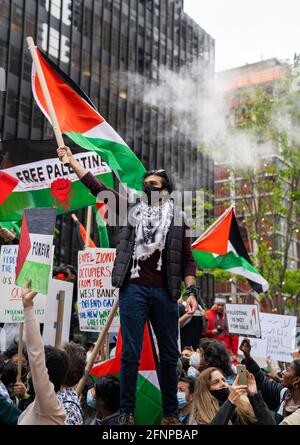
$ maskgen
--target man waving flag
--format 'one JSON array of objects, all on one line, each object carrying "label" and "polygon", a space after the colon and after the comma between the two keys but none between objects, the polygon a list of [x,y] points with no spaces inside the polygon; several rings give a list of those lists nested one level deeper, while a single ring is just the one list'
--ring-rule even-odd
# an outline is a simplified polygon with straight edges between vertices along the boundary
[{"label": "man waving flag", "polygon": [[[37,53],[60,127],[61,131],[77,144],[87,150],[94,151],[116,172],[122,183],[126,184],[130,189],[137,190],[141,190],[141,179],[145,171],[144,167],[137,157],[123,140],[98,112],[91,101],[82,90],[41,51],[37,49]],[[32,86],[33,94],[37,103],[41,110],[51,123],[46,103],[35,68],[33,63],[32,78]]]}]

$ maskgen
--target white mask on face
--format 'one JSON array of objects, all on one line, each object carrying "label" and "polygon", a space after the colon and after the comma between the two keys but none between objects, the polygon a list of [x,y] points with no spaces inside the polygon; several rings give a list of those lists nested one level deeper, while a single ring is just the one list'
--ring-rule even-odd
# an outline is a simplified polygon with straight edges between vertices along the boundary
[{"label": "white mask on face", "polygon": [[192,366],[197,369],[199,368],[200,364],[200,353],[198,352],[193,352],[190,358],[190,366]]}]

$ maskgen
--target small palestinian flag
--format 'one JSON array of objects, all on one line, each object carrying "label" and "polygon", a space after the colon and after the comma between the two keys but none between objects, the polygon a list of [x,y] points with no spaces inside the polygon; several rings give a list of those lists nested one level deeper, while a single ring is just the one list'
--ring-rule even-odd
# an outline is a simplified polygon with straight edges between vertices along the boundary
[{"label": "small palestinian flag", "polygon": [[[135,424],[140,425],[151,425],[160,424],[162,416],[161,394],[157,375],[154,345],[151,339],[148,325],[146,324],[138,374],[136,397]],[[114,358],[94,366],[91,371],[91,376],[95,378],[108,375],[113,375],[120,379],[120,377],[122,346],[122,341],[121,330],[119,330],[116,349],[116,354]]]},{"label": "small palestinian flag", "polygon": [[38,209],[24,209],[19,246],[16,269],[16,284],[24,288],[29,279],[31,280],[31,289],[45,295],[48,295],[48,285],[52,259],[52,253],[53,237],[56,219],[56,213],[55,209],[49,208],[40,208]]},{"label": "small palestinian flag", "polygon": [[233,207],[230,207],[217,221],[192,244],[192,253],[199,268],[204,269],[212,269],[217,268],[225,270],[234,274],[243,276],[247,278],[250,286],[258,293],[266,292],[269,287],[268,283],[253,266],[243,242],[234,213]]},{"label": "small palestinian flag", "polygon": [[96,204],[92,206],[96,219],[96,220],[98,231],[100,247],[102,248],[106,248],[110,247],[109,238],[107,228],[107,213],[106,204],[103,202],[96,202]]},{"label": "small palestinian flag", "polygon": [[[75,214],[73,214],[71,215],[75,224],[75,227],[80,247],[80,250],[84,250],[85,244],[86,234],[86,230],[83,225],[82,225],[78,219]],[[90,236],[89,241],[89,248],[96,248],[96,246],[94,242]]]},{"label": "small palestinian flag", "polygon": [[[59,160],[56,153],[57,145],[54,140],[45,141],[19,139],[0,142],[0,162],[2,166],[0,173],[0,221],[21,221],[24,208],[55,207],[58,215],[79,209],[96,203],[96,199],[81,182],[71,168],[63,165]],[[112,171],[95,151],[87,151],[77,145],[65,135],[65,142],[71,149],[75,157],[85,168],[91,172],[102,182],[109,187],[114,188],[114,180]]]},{"label": "small palestinian flag", "polygon": [[[68,76],[41,51],[37,49],[37,54],[39,58],[58,121],[62,132],[80,146],[87,150],[95,151],[115,172],[118,176],[123,184],[127,184],[129,189],[137,190],[141,190],[142,186],[142,177],[145,171],[143,165],[134,153],[123,140],[98,112],[91,101],[79,87],[76,83],[71,80]],[[51,122],[48,113],[47,107],[33,63],[32,78],[32,86],[33,94],[38,105],[45,116]]]},{"label": "small palestinian flag", "polygon": [[2,205],[11,194],[17,185],[19,181],[19,180],[2,171],[0,171],[0,206]]}]

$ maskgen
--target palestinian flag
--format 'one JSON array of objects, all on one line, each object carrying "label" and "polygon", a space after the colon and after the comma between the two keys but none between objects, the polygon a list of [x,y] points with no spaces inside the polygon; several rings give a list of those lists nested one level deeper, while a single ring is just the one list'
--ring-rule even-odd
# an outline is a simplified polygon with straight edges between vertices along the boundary
[{"label": "palestinian flag", "polygon": [[[148,324],[145,325],[144,338],[139,368],[137,384],[136,397],[135,424],[140,425],[151,425],[160,424],[162,417],[161,395],[156,368],[155,352],[153,343],[150,336]],[[122,341],[121,330],[119,330],[116,349],[116,354],[114,358],[94,366],[91,371],[91,376],[95,378],[108,375],[113,375],[120,378],[121,359],[122,347]]]},{"label": "palestinian flag", "polygon": [[[98,112],[91,101],[80,88],[41,51],[37,49],[37,52],[57,117],[62,132],[66,135],[78,145],[87,150],[94,151],[99,154],[104,161],[114,170],[123,184],[127,184],[128,189],[141,190],[142,186],[142,177],[145,171],[144,167],[137,157],[122,139]],[[33,94],[38,105],[45,116],[50,121],[46,104],[33,63],[32,78],[32,86]]]},{"label": "palestinian flag", "polygon": [[[80,250],[84,250],[85,244],[86,234],[86,230],[83,225],[82,225],[78,219],[75,214],[70,215],[72,216],[74,222],[78,240],[79,241],[80,249]],[[97,247],[94,242],[90,236],[89,243],[89,248],[95,248]]]},{"label": "palestinian flag", "polygon": [[98,231],[100,247],[103,248],[108,248],[110,247],[108,234],[107,227],[107,211],[106,206],[104,202],[96,202],[96,204],[92,206],[96,219],[96,220]]},{"label": "palestinian flag", "polygon": [[269,287],[268,283],[253,266],[243,242],[234,213],[233,207],[230,207],[217,221],[192,244],[192,253],[199,268],[204,269],[212,269],[217,268],[222,269],[234,274],[243,276],[247,278],[250,286],[258,293],[266,292]]},{"label": "palestinian flag", "polygon": [[[0,221],[21,221],[24,208],[55,207],[58,215],[76,210],[96,203],[96,199],[81,182],[71,168],[63,165],[59,160],[56,153],[57,145],[55,140],[43,141],[19,139],[0,142],[0,163],[2,167],[0,174],[0,185],[6,185],[0,188],[0,195],[4,200],[0,206]],[[64,141],[71,149],[78,161],[96,176],[100,180],[109,187],[114,187],[113,173],[96,151],[87,151],[77,145],[66,136]]]},{"label": "palestinian flag", "polygon": [[49,276],[51,268],[52,258],[52,248],[54,235],[54,231],[56,219],[56,213],[55,209],[47,208],[41,208],[37,209],[24,209],[16,268],[16,284],[24,289],[28,280],[31,279],[31,289],[46,295],[48,294],[48,288]]},{"label": "palestinian flag", "polygon": [[17,185],[19,181],[19,180],[2,171],[0,171],[0,206],[2,205],[11,194]]}]

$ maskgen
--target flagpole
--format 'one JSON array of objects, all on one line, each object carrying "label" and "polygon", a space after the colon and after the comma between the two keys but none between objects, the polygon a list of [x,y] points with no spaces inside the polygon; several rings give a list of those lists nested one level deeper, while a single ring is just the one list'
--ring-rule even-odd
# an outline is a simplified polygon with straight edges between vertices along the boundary
[{"label": "flagpole", "polygon": [[19,325],[19,332],[18,347],[18,351],[17,358],[18,356],[17,375],[17,382],[21,382],[22,366],[23,345],[23,336],[24,322],[21,322]]},{"label": "flagpole", "polygon": [[87,381],[90,372],[92,368],[98,353],[101,349],[106,339],[106,336],[112,323],[114,317],[118,309],[119,303],[119,298],[117,297],[111,310],[104,326],[98,338],[85,369],[83,376],[79,382],[76,389],[77,394],[80,395],[82,392]]},{"label": "flagpole", "polygon": [[87,215],[86,230],[85,247],[86,248],[90,247],[89,246],[90,236],[91,227],[92,213],[92,207],[90,206],[88,206]]},{"label": "flagpole", "polygon": [[226,217],[229,212],[233,209],[234,209],[234,205],[232,205],[221,215],[220,215],[218,219],[210,226],[207,229],[197,240],[192,243],[192,247],[195,245],[210,233],[221,220]]},{"label": "flagpole", "polygon": [[[28,36],[26,39],[31,56],[36,69],[36,71],[40,84],[46,103],[51,122],[57,143],[59,148],[65,146],[64,142],[59,124],[52,101],[48,88],[44,75],[40,62],[39,58],[37,54],[35,45],[32,37]],[[64,155],[61,160],[64,165],[69,165],[69,160],[67,155]]]}]

